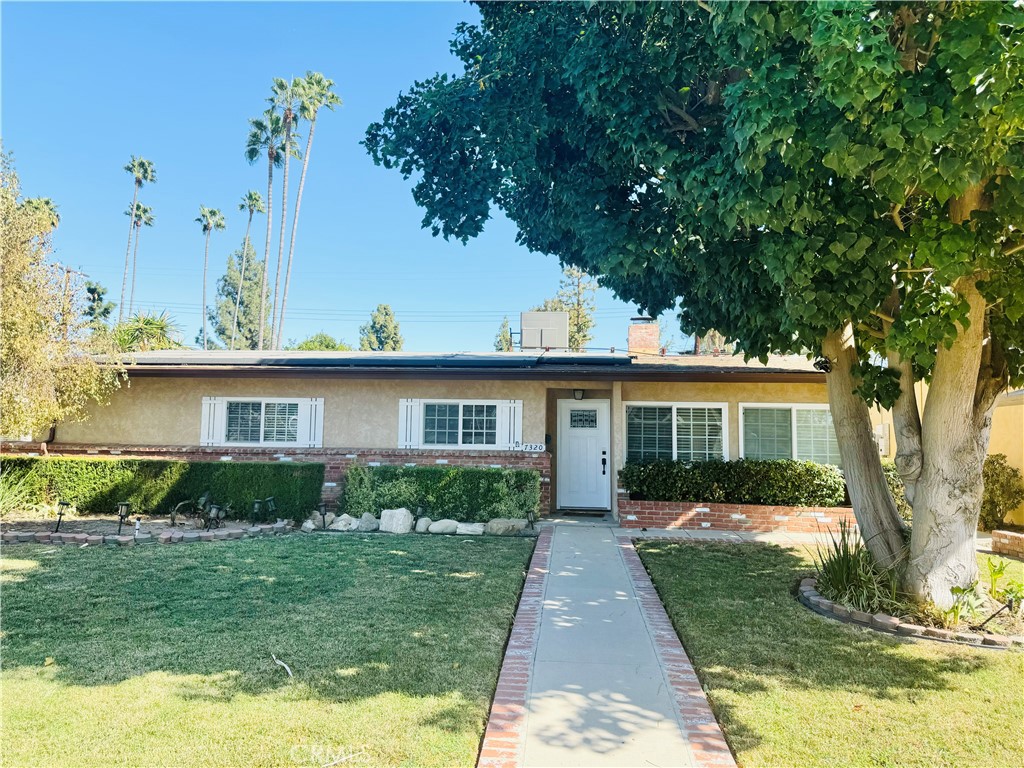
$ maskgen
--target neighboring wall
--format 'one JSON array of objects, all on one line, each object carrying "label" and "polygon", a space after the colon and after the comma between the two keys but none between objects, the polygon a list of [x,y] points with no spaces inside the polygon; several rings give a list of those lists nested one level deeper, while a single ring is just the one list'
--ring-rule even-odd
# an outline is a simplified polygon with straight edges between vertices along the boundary
[{"label": "neighboring wall", "polygon": [[359,380],[332,378],[171,378],[139,376],[131,379],[129,385],[114,393],[108,406],[93,407],[88,421],[58,426],[56,442],[60,444],[175,445],[197,446],[200,442],[201,405],[204,396],[281,397],[324,397],[324,448],[397,448],[399,403],[401,398],[523,399],[523,442],[543,442],[545,430],[545,383],[528,381]]}]

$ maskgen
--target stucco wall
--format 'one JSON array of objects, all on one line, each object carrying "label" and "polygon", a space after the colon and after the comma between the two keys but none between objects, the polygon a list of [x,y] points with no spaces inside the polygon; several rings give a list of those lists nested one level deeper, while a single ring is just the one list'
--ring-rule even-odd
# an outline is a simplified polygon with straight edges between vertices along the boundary
[{"label": "stucco wall", "polygon": [[109,405],[93,407],[86,422],[61,425],[57,431],[57,442],[75,444],[198,445],[203,396],[251,396],[324,397],[324,447],[367,448],[397,448],[399,399],[409,398],[523,399],[523,442],[544,442],[545,429],[546,383],[532,381],[350,380],[323,378],[282,379],[161,378],[139,377],[113,395]]},{"label": "stucco wall", "polygon": [[[828,398],[825,384],[777,383],[728,383],[706,382],[668,383],[623,382],[621,386],[621,400],[623,404],[638,401],[680,403],[720,402],[728,404],[728,446],[730,459],[739,458],[740,403],[764,402],[769,403],[820,403],[827,406]],[[617,467],[621,468],[625,455],[625,430],[621,429],[615,438]]]}]

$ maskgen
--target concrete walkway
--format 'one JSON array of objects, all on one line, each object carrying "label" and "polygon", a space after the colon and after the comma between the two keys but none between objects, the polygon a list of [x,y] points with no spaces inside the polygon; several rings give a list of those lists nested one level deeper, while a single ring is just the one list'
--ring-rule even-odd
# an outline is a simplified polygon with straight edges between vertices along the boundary
[{"label": "concrete walkway", "polygon": [[[519,666],[513,672],[523,685],[522,707],[512,708],[520,717],[494,741],[490,726],[481,755],[480,766],[568,767],[573,766],[728,766],[734,763],[691,666],[629,539],[616,536],[613,528],[600,524],[553,525],[549,551],[531,565],[539,606],[521,603],[510,649]],[[505,697],[509,655],[498,683],[502,704],[514,703]],[[525,615],[529,624],[520,626],[520,615]],[[532,644],[532,660],[523,659]],[[501,744],[507,751],[494,751]]]}]

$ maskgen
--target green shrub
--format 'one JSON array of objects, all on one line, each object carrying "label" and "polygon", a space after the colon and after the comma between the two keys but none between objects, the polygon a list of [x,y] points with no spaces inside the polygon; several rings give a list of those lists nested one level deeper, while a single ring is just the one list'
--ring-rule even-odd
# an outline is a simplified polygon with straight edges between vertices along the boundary
[{"label": "green shrub", "polygon": [[348,470],[342,505],[345,512],[356,517],[368,512],[376,516],[384,509],[404,507],[413,511],[422,508],[423,514],[435,519],[449,518],[462,522],[485,522],[496,517],[525,518],[528,511],[537,511],[540,503],[540,474],[534,470],[494,469],[440,466],[432,467],[378,466],[352,465]]},{"label": "green shrub", "polygon": [[994,454],[986,458],[983,471],[984,483],[984,493],[979,520],[979,529],[985,531],[996,529],[1004,522],[1006,516],[1024,502],[1024,480],[1020,471],[1007,463],[1007,457],[1002,454]]},{"label": "green shrub", "polygon": [[51,503],[62,499],[73,503],[80,513],[111,513],[118,502],[129,501],[134,511],[145,513],[167,513],[179,502],[197,498],[208,489],[216,503],[231,506],[238,518],[248,518],[254,500],[274,496],[278,507],[277,515],[298,520],[307,516],[320,500],[324,473],[324,465],[313,463],[224,462],[194,462],[167,460],[52,457],[44,458],[6,457],[2,460],[3,475],[10,483],[19,482],[28,488],[32,503]]},{"label": "green shrub", "polygon": [[851,532],[845,521],[841,521],[838,535],[832,535],[830,543],[823,548],[819,546],[814,558],[817,572],[817,591],[825,597],[851,608],[873,614],[880,612],[900,614],[903,604],[898,591],[898,579],[896,571],[879,567],[859,537]]},{"label": "green shrub", "polygon": [[714,503],[758,504],[784,506],[812,506],[825,507],[842,505],[845,498],[845,485],[841,472],[834,466],[794,460],[758,460],[743,459],[734,461],[709,461],[690,464],[667,460],[628,464],[620,471],[620,484],[635,499],[655,501],[684,501]]}]

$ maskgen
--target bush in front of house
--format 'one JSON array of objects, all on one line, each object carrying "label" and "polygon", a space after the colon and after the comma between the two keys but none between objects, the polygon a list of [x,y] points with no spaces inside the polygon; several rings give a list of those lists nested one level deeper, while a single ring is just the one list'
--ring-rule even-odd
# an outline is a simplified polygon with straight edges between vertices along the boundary
[{"label": "bush in front of house", "polygon": [[986,458],[983,471],[984,485],[984,492],[979,521],[979,530],[988,531],[998,528],[1004,523],[1006,516],[1024,502],[1024,480],[1019,470],[1008,464],[1005,454],[993,454]]},{"label": "bush in front of house", "polygon": [[426,467],[380,466],[369,467],[355,463],[347,470],[344,496],[341,505],[344,512],[356,518],[367,512],[378,516],[383,509],[406,508],[414,512],[421,508],[423,514],[434,519],[450,519],[462,522],[486,522],[495,518],[525,518],[529,511],[537,512],[540,502],[540,474],[534,470],[500,469],[444,466]]},{"label": "bush in front of house", "polygon": [[620,486],[630,493],[631,498],[638,500],[823,507],[840,506],[845,500],[845,483],[839,468],[805,461],[740,459],[732,461],[714,460],[689,464],[670,460],[629,463],[620,471]]},{"label": "bush in front of house", "polygon": [[177,460],[121,459],[67,457],[19,457],[1,459],[3,476],[21,484],[32,503],[54,503],[61,499],[73,503],[80,513],[112,513],[119,501],[131,502],[133,512],[166,514],[182,501],[197,499],[208,490],[214,502],[223,506],[231,504],[235,517],[248,520],[254,500],[274,496],[278,508],[276,516],[302,520],[320,501],[324,475],[324,465],[315,463],[221,462],[192,462]]}]

